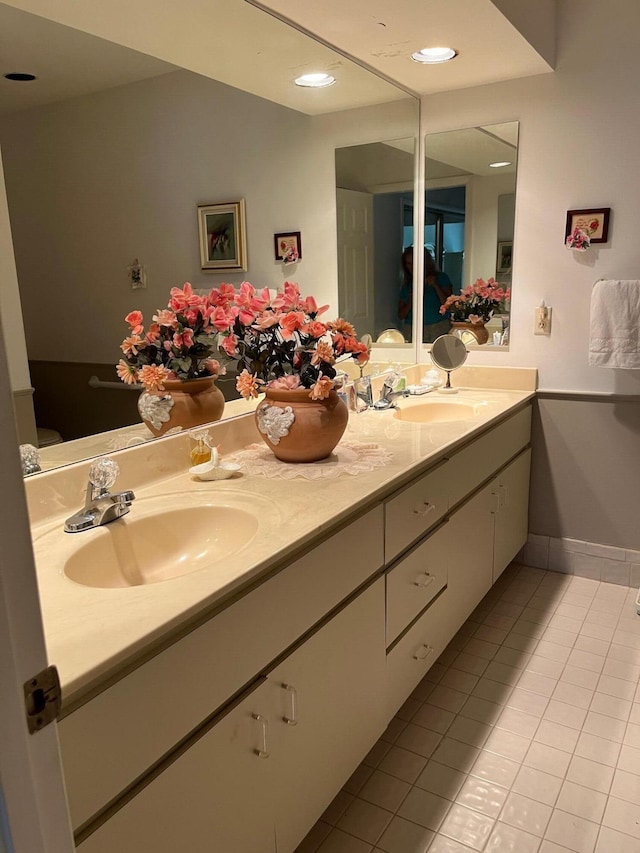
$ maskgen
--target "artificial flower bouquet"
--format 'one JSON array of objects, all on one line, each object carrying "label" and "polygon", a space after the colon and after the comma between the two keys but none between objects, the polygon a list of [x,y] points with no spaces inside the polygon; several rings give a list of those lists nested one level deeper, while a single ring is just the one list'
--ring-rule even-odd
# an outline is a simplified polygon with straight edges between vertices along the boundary
[{"label": "artificial flower bouquet", "polygon": [[449,296],[440,308],[440,313],[448,315],[453,322],[468,322],[475,324],[487,322],[495,312],[503,307],[504,303],[510,301],[510,289],[504,289],[493,277],[487,280],[477,279],[475,283],[464,288],[461,293]]},{"label": "artificial flower bouquet", "polygon": [[599,225],[598,219],[595,219],[585,226],[575,227],[566,239],[566,247],[575,251],[584,252],[591,246],[591,234],[595,233]]},{"label": "artificial flower bouquet", "polygon": [[[367,364],[370,354],[366,344],[356,339],[354,326],[344,320],[323,321],[318,318],[327,311],[328,306],[318,307],[313,296],[301,297],[297,283],[285,282],[283,291],[272,299],[268,287],[258,291],[248,282],[243,282],[237,290],[230,284],[222,284],[208,295],[220,317],[221,349],[226,356],[237,361],[239,372],[237,387],[244,399],[257,397],[264,386],[282,390],[308,389],[311,400],[325,400],[336,386],[336,363],[349,357],[361,365]],[[221,320],[226,317],[226,326]]]},{"label": "artificial flower bouquet", "polygon": [[145,332],[143,314],[137,310],[130,312],[124,319],[129,325],[129,334],[120,346],[125,356],[116,367],[119,378],[127,384],[141,383],[148,392],[162,391],[164,380],[171,379],[189,380],[209,376],[216,376],[223,372],[217,359],[211,357],[218,352],[218,334],[229,326],[226,312],[221,312],[211,293],[205,296],[195,294],[190,283],[185,283],[182,289],[175,287],[171,289],[167,308],[158,310]]}]

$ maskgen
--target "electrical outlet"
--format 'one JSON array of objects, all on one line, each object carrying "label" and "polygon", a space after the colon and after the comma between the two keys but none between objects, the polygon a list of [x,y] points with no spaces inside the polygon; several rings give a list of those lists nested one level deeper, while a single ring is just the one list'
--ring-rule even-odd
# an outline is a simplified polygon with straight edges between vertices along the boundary
[{"label": "electrical outlet", "polygon": [[551,308],[547,306],[543,307],[537,307],[535,311],[534,335],[551,335]]}]

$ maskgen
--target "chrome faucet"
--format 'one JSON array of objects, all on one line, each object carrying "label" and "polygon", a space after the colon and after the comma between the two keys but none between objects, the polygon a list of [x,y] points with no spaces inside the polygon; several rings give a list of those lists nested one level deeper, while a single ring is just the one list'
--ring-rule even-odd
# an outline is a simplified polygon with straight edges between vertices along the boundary
[{"label": "chrome faucet", "polygon": [[73,533],[95,528],[106,524],[119,518],[128,513],[132,502],[135,498],[134,492],[129,490],[111,494],[109,490],[116,480],[119,473],[119,468],[116,462],[110,458],[106,457],[93,463],[90,467],[84,507],[65,521],[64,528],[65,532]]},{"label": "chrome faucet", "polygon": [[387,409],[394,406],[394,400],[398,397],[407,396],[408,392],[404,386],[399,390],[395,390],[401,378],[399,374],[395,372],[391,372],[386,377],[383,384],[379,398],[374,404],[374,409]]}]

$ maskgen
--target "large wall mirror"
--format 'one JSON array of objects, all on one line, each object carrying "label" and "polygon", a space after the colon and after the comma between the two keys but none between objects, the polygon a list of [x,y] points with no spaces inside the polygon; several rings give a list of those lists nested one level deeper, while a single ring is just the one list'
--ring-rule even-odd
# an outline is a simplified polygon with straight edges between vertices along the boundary
[{"label": "large wall mirror", "polygon": [[[409,205],[413,195],[413,153],[418,127],[418,100],[242,0],[232,0],[216,13],[216,38],[245,47],[222,54],[220,79],[194,73],[90,35],[0,4],[0,28],[19,51],[3,72],[38,68],[38,81],[0,87],[0,141],[21,304],[38,427],[57,431],[65,441],[54,455],[60,465],[122,446],[114,430],[139,422],[135,393],[119,387],[114,368],[126,330],[124,315],[136,308],[149,317],[167,302],[170,288],[188,281],[204,291],[225,281],[280,288],[287,279],[298,282],[302,292],[330,305],[334,317],[344,308],[360,334],[375,332],[356,304],[345,302],[338,290],[338,249],[336,227],[336,150],[357,146],[378,149],[382,136],[397,141],[381,146],[403,161],[401,177],[360,173],[358,188],[397,182]],[[248,270],[242,273],[214,273],[201,270],[198,240],[197,205],[240,200],[245,199]],[[274,257],[274,234],[301,231],[302,259],[286,267]],[[331,71],[337,82],[325,90],[301,90],[292,85],[295,76],[318,69]],[[133,289],[129,269],[136,258],[146,269],[146,288]],[[374,287],[380,275],[398,280],[397,258],[389,248],[389,273],[372,266]],[[89,387],[91,376],[116,387]],[[255,33],[256,50],[250,48],[249,32]],[[378,168],[377,158],[371,157],[371,170]]]},{"label": "large wall mirror", "polygon": [[[450,330],[462,337],[468,345],[490,348],[507,346],[509,338],[509,294],[513,284],[512,268],[518,141],[518,121],[426,135],[426,204],[424,243],[435,268],[425,282],[424,299],[424,343],[433,341],[432,331],[438,323],[436,336]],[[483,334],[474,334],[473,324],[450,328],[449,312],[440,313],[440,306],[447,296],[461,294],[479,279],[486,281],[494,278],[498,286],[489,293],[497,297]],[[470,313],[476,318],[481,312],[470,305],[461,305],[458,316]],[[425,253],[427,267],[429,259]]]}]

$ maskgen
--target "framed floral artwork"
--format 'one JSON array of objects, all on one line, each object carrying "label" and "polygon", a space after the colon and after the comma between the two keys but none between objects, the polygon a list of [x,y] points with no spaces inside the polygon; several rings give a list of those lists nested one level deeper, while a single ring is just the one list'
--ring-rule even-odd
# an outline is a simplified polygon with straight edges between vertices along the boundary
[{"label": "framed floral artwork", "polygon": [[301,239],[301,231],[274,234],[275,260],[287,262],[291,263],[300,260],[302,256]]},{"label": "framed floral artwork", "polygon": [[511,241],[499,242],[497,250],[497,261],[496,265],[497,273],[501,273],[510,272],[512,265],[512,253],[513,245]]},{"label": "framed floral artwork", "polygon": [[591,209],[571,210],[567,211],[566,225],[565,230],[565,241],[573,234],[577,231],[582,232],[589,237],[589,243],[606,243],[608,239],[610,208],[597,208]]},{"label": "framed floral artwork", "polygon": [[247,261],[245,211],[245,203],[243,198],[236,202],[197,205],[201,269],[205,271],[216,272],[247,271]]}]

